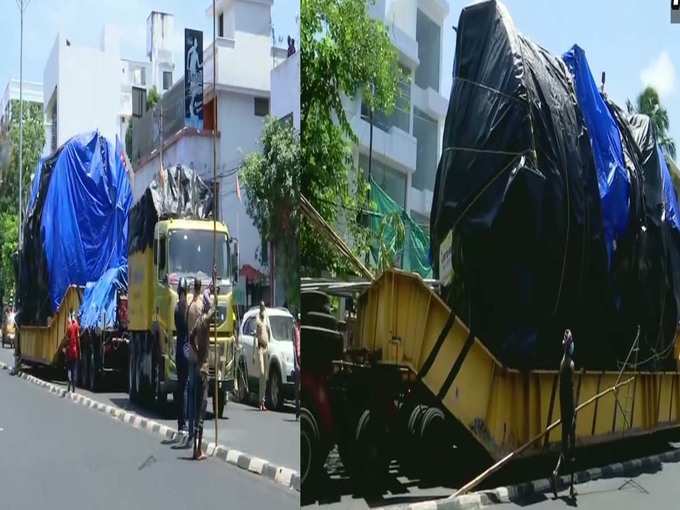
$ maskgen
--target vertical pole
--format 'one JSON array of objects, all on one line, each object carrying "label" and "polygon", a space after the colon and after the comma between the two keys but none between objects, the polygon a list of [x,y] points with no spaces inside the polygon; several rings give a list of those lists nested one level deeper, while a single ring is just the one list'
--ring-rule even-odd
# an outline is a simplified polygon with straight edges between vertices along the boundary
[{"label": "vertical pole", "polygon": [[[215,308],[217,305],[217,298],[218,294],[216,284],[216,252],[217,248],[216,229],[217,197],[216,149],[217,107],[216,72],[217,63],[216,58],[216,15],[215,0],[213,0],[213,45],[212,49],[213,73],[213,175],[213,264],[212,279],[215,298]],[[218,443],[218,418],[219,391],[218,368],[219,364],[217,334],[217,320],[213,321],[214,343],[214,357],[215,383],[213,401],[214,401],[215,439],[215,443]]]},{"label": "vertical pole", "polygon": [[22,219],[23,213],[22,208],[23,166],[23,22],[24,4],[23,0],[20,0],[20,105],[20,129],[19,152],[19,232],[18,234],[19,246],[21,246],[22,236]]},{"label": "vertical pole", "polygon": [[160,161],[160,170],[163,171],[163,152],[164,147],[163,115],[163,110],[162,99],[159,99],[158,104],[159,108],[160,122],[159,121],[160,127],[159,139],[160,147],[160,155],[159,153]]}]

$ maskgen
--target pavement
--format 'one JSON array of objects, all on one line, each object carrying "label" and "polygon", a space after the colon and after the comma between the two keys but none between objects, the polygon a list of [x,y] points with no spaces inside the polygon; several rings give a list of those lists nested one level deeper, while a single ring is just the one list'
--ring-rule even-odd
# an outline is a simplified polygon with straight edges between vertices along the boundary
[{"label": "pavement", "polygon": [[163,509],[202,507],[222,507],[243,509],[268,508],[290,509],[299,507],[299,493],[282,487],[274,482],[239,469],[229,467],[215,457],[201,462],[189,461],[190,452],[173,441],[164,441],[153,435],[135,429],[120,421],[56,395],[36,385],[2,371],[0,375],[0,487],[4,488],[0,497],[0,507],[18,510],[40,508],[62,509],[85,508],[97,509],[130,508]]},{"label": "pavement", "polygon": [[[292,402],[287,402],[282,412],[269,411],[262,413],[254,406],[229,401],[225,408],[224,417],[218,423],[218,443],[228,448],[233,448],[253,456],[265,459],[274,464],[299,472],[300,460],[299,423],[295,419],[294,406]],[[104,381],[104,389],[95,393],[79,388],[77,392],[105,404],[138,414],[172,428],[178,428],[171,395],[168,405],[161,409],[154,409],[131,403],[126,392],[119,381],[109,378]],[[215,425],[212,413],[208,411],[204,425],[204,439],[210,442],[215,442]],[[45,370],[25,370],[31,374],[65,388],[67,384],[65,380],[51,378]],[[0,348],[0,362],[13,366],[13,351],[6,348]],[[207,407],[211,410],[211,400]]]}]

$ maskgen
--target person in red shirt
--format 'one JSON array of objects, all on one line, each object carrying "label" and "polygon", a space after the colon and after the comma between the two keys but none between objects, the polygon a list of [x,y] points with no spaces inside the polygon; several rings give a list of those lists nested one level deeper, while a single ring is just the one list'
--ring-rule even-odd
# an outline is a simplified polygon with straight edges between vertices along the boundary
[{"label": "person in red shirt", "polygon": [[70,320],[67,329],[67,344],[65,348],[65,353],[68,375],[68,384],[67,391],[71,391],[75,392],[76,372],[80,356],[79,325],[74,313],[72,309],[70,311]]}]

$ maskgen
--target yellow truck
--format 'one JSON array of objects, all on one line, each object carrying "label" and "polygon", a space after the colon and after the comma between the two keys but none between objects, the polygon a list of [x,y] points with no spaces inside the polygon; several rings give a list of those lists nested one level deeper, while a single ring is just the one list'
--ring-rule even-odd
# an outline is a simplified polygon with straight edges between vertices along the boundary
[{"label": "yellow truck", "polygon": [[[211,270],[213,259],[213,220],[165,219],[157,222],[154,227],[153,242],[142,249],[130,252],[128,260],[128,327],[130,340],[129,351],[128,391],[131,400],[152,403],[164,403],[168,394],[177,390],[176,349],[176,329],[174,321],[174,312],[177,301],[177,284],[183,277],[189,284],[189,290],[193,290],[193,281],[198,278],[202,281],[203,289],[212,281]],[[213,398],[213,408],[218,416],[222,416],[228,393],[234,387],[234,345],[236,321],[233,285],[237,278],[238,245],[224,224],[216,222],[216,269],[217,273],[215,322],[217,335],[211,332],[209,395]],[[217,343],[218,367],[215,374],[215,343]],[[218,391],[215,396],[215,378],[217,379]],[[187,299],[193,299],[190,291]]]}]

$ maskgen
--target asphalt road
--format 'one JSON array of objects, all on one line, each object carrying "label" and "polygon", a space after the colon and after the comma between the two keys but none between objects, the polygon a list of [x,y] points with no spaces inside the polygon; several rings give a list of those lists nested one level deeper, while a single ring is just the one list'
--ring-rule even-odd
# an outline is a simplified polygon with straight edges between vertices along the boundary
[{"label": "asphalt road", "polygon": [[[470,467],[466,459],[455,458],[455,450],[450,465],[436,477],[401,467],[396,459],[391,462],[389,478],[381,488],[371,487],[371,493],[358,489],[345,470],[336,448],[330,452],[324,467],[325,474],[317,486],[303,493],[301,502],[304,508],[322,507],[326,510],[344,509],[361,510],[382,506],[411,504],[450,496],[460,486],[474,478],[480,471]],[[659,453],[677,448],[680,437],[680,431],[670,431],[650,436],[580,449],[576,453],[577,471]],[[556,459],[553,455],[539,458],[523,459],[510,464],[481,485],[479,489],[487,489],[545,478],[551,473]],[[666,473],[679,473],[680,464],[664,464],[663,470],[655,474],[642,474],[634,478],[653,494],[659,494],[659,504],[653,499],[646,500],[659,508],[678,508],[677,502],[670,506],[664,504],[673,499],[665,499],[664,482],[668,488],[676,481]],[[576,500],[580,506],[586,494],[603,495],[590,498],[596,502],[584,508],[617,508],[614,503],[609,507],[606,494],[614,492],[624,482],[617,479],[604,479],[579,486],[584,496]],[[564,499],[553,501],[544,497],[537,497],[522,502],[518,505],[540,508],[561,508],[572,502]],[[646,479],[658,477],[660,481],[654,492],[647,486]],[[629,483],[621,492],[627,493],[637,488]],[[618,493],[611,496],[612,502],[618,501]],[[418,463],[427,463],[427,459],[418,459]],[[634,505],[621,508],[641,508]]]},{"label": "asphalt road", "polygon": [[0,371],[0,507],[15,510],[43,508],[71,510],[75,508],[107,509],[130,508],[160,509],[165,510],[191,508],[233,508],[244,509],[273,508],[290,509],[299,507],[299,494],[274,483],[213,458],[200,462],[189,460],[189,451],[159,440],[156,436],[134,429],[105,415],[62,398],[24,380],[10,376],[7,371]]},{"label": "asphalt road", "polygon": [[[299,425],[295,418],[293,402],[287,402],[283,412],[268,411],[260,413],[255,406],[236,403],[230,401],[225,408],[224,417],[218,422],[218,442],[229,448],[235,448],[245,453],[265,459],[276,465],[289,468],[299,472],[300,458]],[[109,378],[104,381],[104,391],[94,393],[78,388],[78,392],[106,404],[113,405],[159,422],[170,427],[178,428],[171,395],[168,405],[161,409],[153,409],[130,402],[121,382]],[[204,424],[204,438],[214,442],[214,420],[211,412],[208,412]],[[43,370],[26,370],[35,376],[66,387],[66,381],[50,378],[50,374]],[[11,349],[0,348],[0,360],[11,366],[14,362]],[[211,400],[208,401],[208,410],[212,408]]]}]

